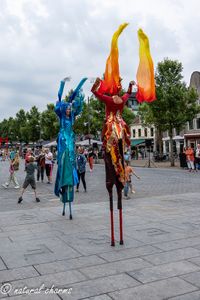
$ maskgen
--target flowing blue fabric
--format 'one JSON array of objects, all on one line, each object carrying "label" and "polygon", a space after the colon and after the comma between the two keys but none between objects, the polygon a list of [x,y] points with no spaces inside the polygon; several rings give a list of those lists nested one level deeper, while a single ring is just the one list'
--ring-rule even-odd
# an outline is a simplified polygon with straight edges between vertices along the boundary
[{"label": "flowing blue fabric", "polygon": [[[83,78],[78,85],[74,91],[71,95],[68,102],[61,100],[65,84],[65,81],[61,81],[60,86],[58,93],[58,98],[59,100],[56,104],[55,111],[58,116],[60,120],[60,128],[59,133],[57,139],[57,159],[58,165],[55,186],[54,191],[56,196],[60,197],[61,201],[64,203],[68,202],[72,202],[74,198],[74,187],[78,182],[78,177],[76,169],[75,139],[75,135],[73,131],[73,127],[76,116],[80,114],[83,106],[84,96],[81,89],[87,78]],[[66,116],[66,111],[69,107],[71,110],[70,116]]]}]

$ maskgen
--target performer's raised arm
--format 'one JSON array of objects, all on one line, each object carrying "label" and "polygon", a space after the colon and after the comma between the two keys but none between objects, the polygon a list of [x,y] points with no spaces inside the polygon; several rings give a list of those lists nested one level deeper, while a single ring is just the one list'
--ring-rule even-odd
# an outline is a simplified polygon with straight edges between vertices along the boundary
[{"label": "performer's raised arm", "polygon": [[70,79],[67,77],[65,78],[62,80],[61,79],[60,86],[58,92],[58,101],[56,103],[55,111],[58,116],[60,117],[61,115],[61,108],[62,104],[61,99],[62,101],[62,96],[65,84],[66,81]]},{"label": "performer's raised arm", "polygon": [[84,96],[81,91],[80,91],[78,95],[75,98],[72,103],[72,107],[74,114],[75,117],[81,113],[83,108]]},{"label": "performer's raised arm", "polygon": [[80,114],[82,110],[83,107],[84,95],[82,92],[82,87],[85,82],[87,79],[86,77],[81,80],[76,88],[72,93],[69,98],[69,102],[73,103],[72,104],[72,109],[74,117]]},{"label": "performer's raised arm", "polygon": [[101,82],[102,82],[100,78],[97,78],[95,82],[92,87],[91,92],[101,101],[105,103],[113,103],[113,99],[112,97],[105,94],[101,92],[99,88],[101,84]]},{"label": "performer's raised arm", "polygon": [[127,92],[121,97],[124,103],[125,102],[126,104],[126,102],[130,96],[132,92],[132,86],[137,84],[134,82],[136,81],[131,81],[129,84],[129,86]]}]

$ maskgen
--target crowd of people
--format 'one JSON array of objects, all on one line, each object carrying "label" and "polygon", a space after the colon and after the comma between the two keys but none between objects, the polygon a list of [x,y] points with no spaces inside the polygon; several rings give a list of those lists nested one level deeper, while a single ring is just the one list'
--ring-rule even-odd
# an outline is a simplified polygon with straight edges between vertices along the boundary
[{"label": "crowd of people", "polygon": [[[36,202],[41,202],[39,198],[36,191],[36,183],[38,182],[45,183],[45,174],[46,176],[46,183],[51,185],[52,181],[52,173],[56,158],[56,153],[52,153],[49,148],[44,148],[40,147],[35,149],[27,148],[25,151],[21,152],[21,160],[24,160],[24,165],[20,164],[20,159],[19,150],[15,149],[10,150],[6,149],[0,150],[1,161],[9,161],[8,179],[1,185],[6,189],[12,185],[15,189],[19,189],[20,185],[17,176],[17,172],[21,166],[23,168],[26,174],[18,202],[20,204],[23,200],[23,195],[27,187],[30,185],[34,191],[35,197]],[[79,192],[79,186],[82,181],[83,187],[85,192],[87,192],[85,176],[86,170],[86,164],[88,161],[89,168],[91,173],[93,170],[94,160],[96,161],[98,155],[97,150],[89,149],[85,149],[82,147],[78,147],[76,157],[76,165],[78,176],[79,182],[76,187],[76,192]]]},{"label": "crowd of people", "polygon": [[[26,149],[26,151],[21,154],[21,158],[24,159],[24,170],[26,173],[25,179],[23,184],[21,194],[17,203],[21,203],[23,199],[22,196],[29,184],[34,191],[37,203],[41,200],[37,197],[36,188],[36,182],[40,182],[43,183],[46,175],[46,184],[52,184],[52,173],[56,157],[56,153],[52,153],[49,148],[41,148],[41,147],[34,150],[30,148]],[[76,186],[76,192],[79,192],[80,183],[82,183],[84,191],[87,192],[87,188],[85,176],[86,172],[86,164],[88,161],[88,166],[91,173],[93,171],[94,161],[97,161],[98,153],[91,148],[87,149],[78,146],[76,156],[76,165],[79,183]],[[17,176],[17,171],[19,170],[20,162],[20,158],[19,151],[12,149],[8,151],[7,149],[0,149],[0,160],[1,162],[9,160],[9,172],[7,181],[1,185],[5,188],[7,188],[11,185],[13,185],[15,189],[19,189],[20,185]],[[180,166],[190,172],[197,172],[200,168],[200,144],[198,144],[195,150],[189,146],[185,147],[179,156],[180,158]],[[135,173],[134,169],[129,165],[132,158],[131,151],[127,150],[124,153],[125,174],[124,199],[130,199],[130,194],[136,192],[132,182],[132,174],[138,179],[141,178]],[[36,181],[35,178],[35,172],[36,174]]]},{"label": "crowd of people", "polygon": [[199,169],[200,171],[200,144],[197,144],[196,150],[190,146],[185,147],[183,150],[183,152],[181,152],[179,156],[180,158],[180,166],[185,169],[188,169],[189,172],[197,172]]},{"label": "crowd of people", "polygon": [[[34,191],[36,201],[40,203],[40,199],[37,196],[36,189],[35,170],[37,173],[36,175],[38,183],[41,180],[42,183],[44,180],[44,174],[46,170],[47,181],[48,185],[52,183],[52,174],[54,162],[52,152],[47,148],[37,148],[33,150],[29,148],[22,154],[22,158],[24,158],[24,171],[26,172],[26,176],[23,184],[21,194],[18,200],[18,203],[21,203],[23,199],[22,197],[25,190],[30,185]],[[13,149],[9,151],[4,150],[6,153],[5,157],[9,160],[9,173],[8,180],[1,185],[5,188],[8,188],[12,182],[15,189],[19,189],[20,187],[17,177],[17,171],[19,170],[20,162],[20,158],[19,151]]]}]

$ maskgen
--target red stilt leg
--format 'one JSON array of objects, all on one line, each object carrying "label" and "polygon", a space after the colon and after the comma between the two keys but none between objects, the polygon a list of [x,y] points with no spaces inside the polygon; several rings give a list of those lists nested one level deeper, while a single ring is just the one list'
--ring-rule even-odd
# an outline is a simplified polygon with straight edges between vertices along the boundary
[{"label": "red stilt leg", "polygon": [[111,228],[111,246],[115,246],[114,231],[114,219],[113,210],[110,210],[110,214]]},{"label": "red stilt leg", "polygon": [[123,208],[119,209],[119,219],[120,223],[119,221],[120,225],[120,245],[123,245],[124,244],[123,239],[123,226],[122,213],[122,209]]}]

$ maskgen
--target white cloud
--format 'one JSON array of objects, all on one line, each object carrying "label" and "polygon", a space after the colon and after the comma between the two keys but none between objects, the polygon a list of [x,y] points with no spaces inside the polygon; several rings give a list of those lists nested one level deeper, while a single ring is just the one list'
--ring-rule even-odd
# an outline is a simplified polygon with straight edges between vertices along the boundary
[{"label": "white cloud", "polygon": [[[135,79],[138,62],[138,49],[137,30],[141,26],[149,37],[153,59],[155,65],[165,57],[177,59],[183,63],[184,69],[183,73],[185,81],[189,83],[191,73],[195,70],[200,70],[200,62],[199,58],[200,48],[199,34],[200,22],[199,14],[200,4],[198,0],[187,1],[183,0],[176,1],[168,0],[137,1],[129,0],[92,0],[33,0],[0,0],[0,34],[1,38],[0,57],[0,90],[1,94],[0,107],[0,121],[4,117],[13,116],[22,106],[26,111],[34,105],[38,106],[40,110],[44,109],[47,103],[56,101],[59,82],[64,76],[71,75],[72,79],[66,86],[66,91],[76,86],[80,79],[85,76],[101,76],[104,71],[106,59],[109,53],[111,37],[120,24],[129,21],[129,25],[119,38],[120,68],[121,75],[124,79],[124,88],[128,84],[128,80]],[[84,85],[86,94],[90,92],[91,82]]]}]

